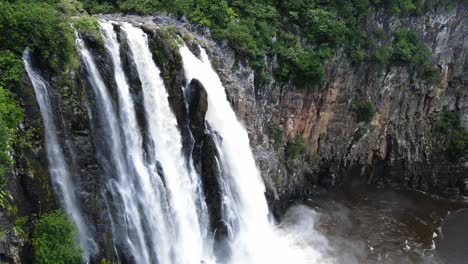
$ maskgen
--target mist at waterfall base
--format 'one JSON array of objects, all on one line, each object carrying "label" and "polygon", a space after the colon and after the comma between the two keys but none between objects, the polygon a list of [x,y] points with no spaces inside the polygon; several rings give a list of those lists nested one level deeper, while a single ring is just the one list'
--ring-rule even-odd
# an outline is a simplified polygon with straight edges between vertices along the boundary
[{"label": "mist at waterfall base", "polygon": [[[168,99],[168,94],[158,68],[152,58],[147,36],[140,28],[125,22],[99,21],[106,53],[112,64],[112,82],[105,81],[97,63],[98,58],[78,35],[76,41],[82,63],[89,107],[90,125],[94,135],[98,135],[94,142],[99,163],[103,170],[100,198],[106,208],[112,246],[118,262],[144,264],[229,263],[235,264],[292,263],[296,264],[323,263],[363,263],[368,246],[365,242],[339,236],[328,236],[321,227],[324,217],[331,212],[313,210],[311,206],[297,205],[290,208],[277,224],[271,216],[265,196],[265,187],[251,150],[247,131],[239,121],[228,100],[223,86],[204,49],[196,57],[184,44],[179,48],[187,85],[193,79],[199,79],[207,92],[208,108],[205,119],[208,128],[206,132],[213,136],[219,156],[217,160],[220,170],[219,180],[222,199],[222,220],[228,231],[221,244],[210,231],[209,213],[202,187],[201,175],[197,173],[192,158],[184,155],[182,137]],[[62,206],[76,225],[86,261],[100,250],[87,226],[86,219],[77,200],[78,192],[71,178],[74,174],[66,164],[55,122],[61,119],[52,112],[50,87],[33,66],[29,55],[26,51],[23,57],[27,72],[33,84],[46,130],[46,146],[51,178]],[[138,107],[122,60],[122,43],[128,47],[128,55],[134,67],[142,88]],[[143,121],[138,121],[137,108],[143,108]],[[332,212],[336,216],[347,211],[342,209]]]}]

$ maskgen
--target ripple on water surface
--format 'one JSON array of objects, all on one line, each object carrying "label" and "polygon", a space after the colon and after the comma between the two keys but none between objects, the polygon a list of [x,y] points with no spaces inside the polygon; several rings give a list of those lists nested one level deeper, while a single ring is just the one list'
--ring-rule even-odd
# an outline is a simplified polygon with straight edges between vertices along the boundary
[{"label": "ripple on water surface", "polygon": [[[448,199],[415,191],[401,190],[379,189],[372,188],[358,193],[340,193],[328,194],[308,203],[322,215],[317,228],[326,235],[332,247],[338,263],[387,263],[391,264],[420,263],[449,264],[468,263],[468,210],[464,210],[457,213],[457,217],[446,217],[451,212],[455,212],[468,207],[467,201]],[[440,227],[446,218],[443,229],[444,236],[440,236]],[[433,239],[437,240],[437,249],[434,250],[436,244]],[[444,238],[443,242],[438,241],[440,237]],[[466,262],[460,262],[462,258]]]}]

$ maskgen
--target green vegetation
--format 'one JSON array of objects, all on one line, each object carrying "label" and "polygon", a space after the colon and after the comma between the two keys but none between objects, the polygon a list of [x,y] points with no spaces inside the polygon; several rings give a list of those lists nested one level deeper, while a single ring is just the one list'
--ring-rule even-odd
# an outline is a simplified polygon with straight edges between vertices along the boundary
[{"label": "green vegetation", "polygon": [[[338,48],[344,48],[351,62],[357,63],[370,59],[384,66],[388,65],[390,61],[423,65],[419,71],[423,77],[432,80],[437,73],[434,68],[426,65],[428,50],[422,46],[413,31],[401,30],[394,33],[394,40],[391,44],[391,49],[385,45],[369,49],[372,45],[369,41],[369,36],[360,29],[369,12],[382,10],[392,15],[417,15],[433,10],[439,6],[448,5],[454,1],[446,0],[334,0],[330,1],[314,0],[293,0],[289,1],[261,0],[252,1],[242,0],[72,0],[48,0],[44,1],[24,0],[0,1],[0,50],[8,50],[18,56],[27,46],[41,57],[45,63],[59,69],[65,67],[76,66],[77,60],[74,50],[73,33],[69,25],[71,16],[85,13],[116,12],[150,14],[159,11],[165,11],[188,18],[191,22],[210,27],[213,37],[228,41],[240,55],[248,59],[250,63],[256,70],[256,76],[261,79],[255,83],[266,84],[270,79],[266,72],[264,60],[266,56],[277,55],[279,67],[274,71],[280,81],[293,83],[300,88],[315,88],[323,82],[325,74],[323,67],[324,61],[332,56]],[[95,17],[83,16],[73,21],[80,33],[94,36],[100,40],[99,29]],[[368,55],[366,50],[372,50]]]},{"label": "green vegetation", "polygon": [[455,112],[443,111],[435,116],[433,126],[435,132],[444,137],[448,140],[448,144],[445,151],[446,154],[449,159],[456,160],[462,158],[468,158],[468,130],[463,128],[461,121],[460,113]]},{"label": "green vegetation", "polygon": [[[43,66],[47,71],[59,73],[75,67],[79,64],[75,50],[74,34],[70,24],[72,15],[83,13],[82,4],[76,0],[47,0],[43,1],[23,0],[0,1],[0,175],[2,176],[11,163],[10,157],[12,145],[17,139],[17,127],[23,116],[23,111],[16,103],[14,96],[10,92],[14,86],[18,84],[24,73],[23,64],[21,57],[22,52],[27,48],[31,50],[37,62]],[[4,182],[3,178],[0,183]]]},{"label": "green vegetation", "polygon": [[27,46],[39,56],[44,64],[56,70],[72,66],[77,64],[77,60],[75,52],[73,31],[65,14],[60,12],[58,8],[63,8],[67,7],[63,5],[58,5],[59,1],[14,1],[10,2],[0,1],[0,51],[6,51],[7,50],[19,56]]},{"label": "green vegetation", "polygon": [[297,135],[294,140],[295,141],[288,141],[285,151],[288,158],[289,159],[295,159],[302,155],[306,152],[306,146],[303,139],[302,135]]},{"label": "green vegetation", "polygon": [[353,110],[356,115],[356,118],[358,122],[364,122],[369,123],[372,119],[374,115],[374,109],[373,104],[367,101],[359,101],[354,104]]},{"label": "green vegetation", "polygon": [[278,150],[282,143],[283,133],[280,127],[274,125],[270,125],[268,128],[268,131],[267,131],[271,138],[273,142],[273,147]]},{"label": "green vegetation", "polygon": [[[21,108],[17,105],[15,100],[11,93],[0,86],[0,176],[3,176],[6,170],[10,167],[11,163],[10,153],[12,145],[16,137],[16,130],[19,123],[23,117],[23,112]],[[4,179],[0,177],[0,185],[3,185]]]},{"label": "green vegetation", "polygon": [[392,51],[391,46],[387,45],[383,45],[383,46],[377,48],[373,50],[370,56],[370,60],[375,63],[382,68],[386,68],[390,63],[390,60],[392,56]]},{"label": "green vegetation", "polygon": [[439,70],[432,64],[430,59],[431,55],[431,51],[421,42],[414,30],[401,29],[394,32],[391,37],[386,35],[382,32],[375,32],[376,42],[387,39],[392,39],[392,42],[384,42],[380,46],[374,47],[372,49],[369,56],[369,61],[374,63],[381,70],[393,65],[407,66],[415,72],[424,80],[430,83],[437,81],[439,77]]},{"label": "green vegetation", "polygon": [[452,8],[456,1],[444,0],[375,0],[376,6],[384,8],[386,12],[392,15],[413,16],[417,15],[421,15],[429,11],[431,11],[439,7]]},{"label": "green vegetation", "polygon": [[16,216],[14,222],[14,227],[16,232],[22,237],[27,239],[27,232],[25,232],[25,227],[28,223],[29,222],[29,218],[27,217]]},{"label": "green vegetation", "polygon": [[103,43],[103,42],[98,21],[95,17],[89,16],[81,16],[73,20],[73,24],[76,30],[82,35],[89,37],[91,37],[97,41],[101,43]]},{"label": "green vegetation", "polygon": [[428,48],[423,45],[416,34],[413,30],[399,30],[394,33],[393,50],[392,59],[398,63],[407,63],[417,65],[424,65],[428,60],[430,56],[430,52]]},{"label": "green vegetation", "polygon": [[23,63],[19,56],[18,56],[9,50],[0,50],[0,86],[9,87],[15,83],[20,79],[24,72],[23,67]]},{"label": "green vegetation", "polygon": [[117,264],[117,262],[113,260],[105,259],[101,259],[99,263],[100,264]]},{"label": "green vegetation", "polygon": [[9,202],[13,200],[13,197],[7,192],[3,190],[0,190],[0,208],[5,209],[9,204]]},{"label": "green vegetation", "polygon": [[433,126],[436,131],[440,133],[446,134],[453,130],[458,130],[462,129],[461,119],[459,113],[455,112],[446,111],[442,111],[435,116]]},{"label": "green vegetation", "polygon": [[150,14],[159,8],[159,4],[157,1],[149,0],[128,0],[124,1],[120,0],[118,1],[119,9],[123,12],[129,13]]},{"label": "green vegetation", "polygon": [[385,36],[376,39],[376,43],[383,43],[381,47],[373,47],[369,36],[361,28],[370,12],[381,11],[390,15],[403,16],[421,15],[441,6],[449,6],[454,0],[334,0],[330,1],[314,0],[292,0],[286,1],[266,0],[126,0],[82,0],[85,9],[92,13],[118,11],[129,13],[149,14],[159,11],[165,11],[188,18],[193,23],[209,27],[214,38],[227,41],[242,56],[247,58],[256,71],[256,76],[260,79],[256,83],[265,85],[269,80],[264,63],[266,56],[277,55],[279,67],[274,71],[277,79],[286,83],[291,81],[296,87],[312,89],[322,85],[325,75],[323,67],[324,61],[332,56],[338,48],[343,48],[352,63],[359,63],[369,58],[385,67],[395,60],[402,63],[411,63],[415,61],[423,66],[419,71],[422,76],[432,80],[435,73],[431,67],[426,67],[428,50],[421,45],[416,35],[409,31],[396,31],[393,43],[381,42]]},{"label": "green vegetation", "polygon": [[34,263],[41,264],[67,264],[80,263],[82,256],[82,251],[77,242],[77,232],[75,227],[68,219],[68,218],[59,211],[55,211],[41,216],[35,224],[32,239]]}]

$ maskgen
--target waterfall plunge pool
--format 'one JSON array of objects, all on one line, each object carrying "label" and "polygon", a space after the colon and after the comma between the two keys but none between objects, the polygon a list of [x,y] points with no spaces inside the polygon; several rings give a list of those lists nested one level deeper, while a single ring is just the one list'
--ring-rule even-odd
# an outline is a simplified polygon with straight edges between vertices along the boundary
[{"label": "waterfall plunge pool", "polygon": [[461,198],[456,200],[412,190],[398,190],[387,188],[373,188],[369,187],[361,192],[341,192],[324,194],[306,204],[315,210],[318,216],[315,225],[315,229],[327,238],[327,243],[331,249],[327,254],[332,256],[336,263],[354,263],[423,264],[458,264],[467,263],[468,251],[468,209],[468,200]]}]

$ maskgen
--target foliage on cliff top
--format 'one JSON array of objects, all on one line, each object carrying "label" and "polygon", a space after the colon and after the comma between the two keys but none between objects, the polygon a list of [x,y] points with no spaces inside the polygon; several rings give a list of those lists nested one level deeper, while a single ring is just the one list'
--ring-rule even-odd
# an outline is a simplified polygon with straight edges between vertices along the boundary
[{"label": "foliage on cliff top", "polygon": [[0,50],[8,50],[20,56],[24,49],[28,47],[39,56],[44,64],[54,69],[62,68],[77,64],[77,59],[75,53],[73,32],[66,14],[62,13],[58,8],[66,8],[62,5],[58,5],[64,1],[24,1],[0,1]]},{"label": "foliage on cliff top", "polygon": [[[277,55],[279,67],[274,71],[280,81],[291,82],[301,88],[315,88],[323,82],[325,75],[323,67],[324,61],[332,56],[338,48],[344,48],[352,62],[359,62],[372,57],[368,52],[368,37],[361,28],[367,16],[375,11],[382,11],[390,15],[403,16],[421,15],[438,7],[455,2],[454,0],[339,0],[326,1],[318,0],[291,0],[287,1],[269,0],[258,0],[254,1],[240,0],[95,0],[82,0],[86,9],[90,12],[112,12],[117,10],[126,13],[150,14],[157,11],[165,11],[188,18],[192,22],[204,26],[208,26],[214,38],[226,40],[234,47],[239,54],[249,59],[250,64],[256,69],[258,78],[266,75],[265,59],[267,55]],[[414,41],[406,42],[406,38],[397,36],[394,52],[397,58],[410,61],[424,59],[425,54]],[[385,50],[376,50],[375,55],[378,60],[387,60]],[[267,78],[263,78],[259,83],[267,82]]]},{"label": "foliage on cliff top", "polygon": [[32,239],[32,243],[34,256],[34,263],[41,264],[79,264],[82,258],[82,251],[77,242],[77,232],[75,226],[68,220],[67,216],[63,215],[60,211],[55,211],[41,216],[35,224]]},{"label": "foliage on cliff top", "polygon": [[97,41],[101,43],[103,43],[102,34],[101,36],[100,27],[97,18],[90,16],[84,15],[86,16],[81,16],[74,19],[73,21],[73,25],[76,30],[82,35],[93,38]]}]

